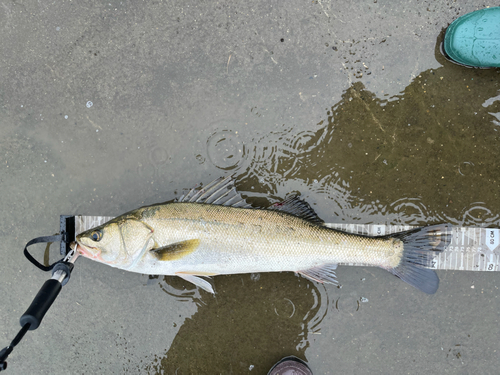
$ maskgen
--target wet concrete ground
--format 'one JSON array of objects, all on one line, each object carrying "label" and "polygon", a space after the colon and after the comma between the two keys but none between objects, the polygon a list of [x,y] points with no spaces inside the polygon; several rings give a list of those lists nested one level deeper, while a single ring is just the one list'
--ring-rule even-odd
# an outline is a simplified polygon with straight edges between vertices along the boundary
[{"label": "wet concrete ground", "polygon": [[[145,204],[173,199],[185,189],[222,175],[235,174],[239,188],[260,206],[283,198],[289,191],[300,191],[326,222],[429,224],[447,221],[455,225],[500,227],[499,172],[499,70],[469,70],[444,61],[436,49],[443,28],[460,15],[498,3],[467,1],[322,1],[308,2],[141,2],[119,1],[2,2],[0,9],[0,188],[0,227],[2,263],[0,278],[0,347],[6,346],[19,330],[19,318],[49,275],[34,268],[22,255],[23,246],[32,238],[59,232],[59,214],[117,215]],[[173,277],[150,279],[79,258],[72,276],[38,330],[29,333],[8,359],[11,374],[44,373],[263,374],[281,357],[292,354],[307,360],[315,374],[447,374],[496,373],[499,364],[499,273],[440,271],[441,287],[434,296],[426,296],[380,269],[343,267],[337,271],[343,288],[316,284],[291,274],[255,274],[215,277],[215,298]]]}]

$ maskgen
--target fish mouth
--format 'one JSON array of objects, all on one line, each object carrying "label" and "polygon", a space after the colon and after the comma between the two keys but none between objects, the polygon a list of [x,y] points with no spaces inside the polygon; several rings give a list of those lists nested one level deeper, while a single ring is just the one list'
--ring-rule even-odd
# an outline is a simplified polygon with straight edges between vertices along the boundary
[{"label": "fish mouth", "polygon": [[80,242],[76,242],[78,243],[78,250],[80,254],[86,257],[94,259],[100,259],[100,250],[94,247],[88,246],[89,245],[84,245]]}]

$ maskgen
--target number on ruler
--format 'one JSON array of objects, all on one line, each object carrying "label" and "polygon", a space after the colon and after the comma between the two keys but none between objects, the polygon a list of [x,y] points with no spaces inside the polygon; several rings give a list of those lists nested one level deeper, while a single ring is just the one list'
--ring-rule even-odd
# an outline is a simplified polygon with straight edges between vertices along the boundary
[{"label": "number on ruler", "polygon": [[494,250],[499,244],[499,229],[486,229],[486,244],[490,250]]}]

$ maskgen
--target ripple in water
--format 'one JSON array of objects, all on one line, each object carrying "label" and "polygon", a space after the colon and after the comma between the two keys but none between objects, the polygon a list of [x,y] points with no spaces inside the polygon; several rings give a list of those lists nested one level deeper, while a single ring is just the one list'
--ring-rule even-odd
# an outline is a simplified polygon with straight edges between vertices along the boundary
[{"label": "ripple in water", "polygon": [[139,161],[137,171],[140,177],[145,179],[152,178],[158,179],[162,174],[162,170],[171,158],[166,148],[162,146],[157,138],[149,134],[143,138],[138,139],[136,142],[137,149],[143,150],[145,156],[147,154],[147,160]]},{"label": "ripple in water", "polygon": [[237,133],[230,130],[217,131],[209,137],[206,144],[207,146],[207,155],[210,162],[219,169],[226,170],[234,170],[244,158],[245,154],[245,147],[239,138]]},{"label": "ripple in water", "polygon": [[468,176],[473,172],[474,166],[475,166],[473,162],[467,162],[467,161],[459,164],[458,169],[458,173],[463,176]]},{"label": "ripple in water", "polygon": [[483,202],[475,202],[470,205],[470,207],[463,210],[463,215],[461,220],[460,225],[479,226],[498,225],[500,215],[492,213],[492,211],[485,207]]},{"label": "ripple in water", "polygon": [[412,225],[418,225],[426,223],[428,221],[429,213],[428,209],[423,203],[420,198],[402,198],[397,200],[390,205],[391,210],[396,214],[401,222],[405,224]]},{"label": "ripple in water", "polygon": [[324,284],[318,284],[314,285],[312,284],[311,293],[314,298],[314,303],[304,317],[301,325],[301,329],[303,333],[300,341],[296,349],[302,349],[306,347],[310,339],[309,334],[318,334],[321,329],[321,324],[330,309],[330,300],[326,288]]},{"label": "ripple in water", "polygon": [[326,176],[320,179],[313,180],[310,187],[311,191],[324,195],[326,195],[325,199],[328,199],[333,206],[329,208],[331,212],[331,217],[335,216],[343,218],[343,219],[348,218],[348,222],[354,220],[352,210],[354,201],[349,190],[342,186],[343,185],[338,173],[334,172],[332,175]]},{"label": "ripple in water", "polygon": [[287,298],[283,298],[283,300],[275,302],[274,305],[274,311],[277,316],[291,318],[295,315],[296,308],[294,303],[289,299]]},{"label": "ripple in water", "polygon": [[200,293],[200,288],[196,287],[195,285],[176,276],[166,276],[162,277],[160,276],[159,286],[163,291],[172,296],[179,302],[193,302],[198,306],[206,304],[202,301],[202,297]]},{"label": "ripple in water", "polygon": [[169,159],[169,155],[164,147],[156,146],[150,151],[149,156],[150,161],[157,169],[164,165]]}]

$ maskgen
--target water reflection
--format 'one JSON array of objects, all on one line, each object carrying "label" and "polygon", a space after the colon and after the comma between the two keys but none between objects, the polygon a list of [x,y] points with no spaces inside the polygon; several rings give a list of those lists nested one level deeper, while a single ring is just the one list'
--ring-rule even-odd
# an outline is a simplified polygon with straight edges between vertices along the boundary
[{"label": "water reflection", "polygon": [[332,306],[325,287],[311,282],[292,273],[264,273],[214,277],[214,281],[217,294],[213,296],[205,292],[190,288],[177,278],[167,277],[160,282],[160,287],[167,293],[175,296],[184,303],[197,303],[198,309],[196,313],[185,321],[164,357],[156,359],[147,370],[153,373],[183,374],[204,373],[244,373],[252,366],[252,371],[258,374],[265,373],[279,359],[284,355],[295,355],[305,359],[304,353],[314,335],[320,333],[322,321]]}]

